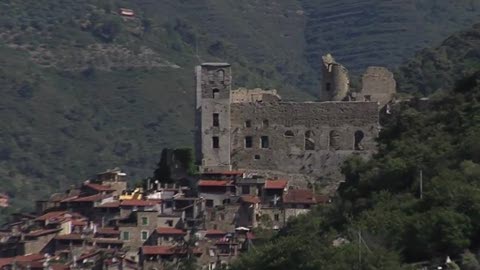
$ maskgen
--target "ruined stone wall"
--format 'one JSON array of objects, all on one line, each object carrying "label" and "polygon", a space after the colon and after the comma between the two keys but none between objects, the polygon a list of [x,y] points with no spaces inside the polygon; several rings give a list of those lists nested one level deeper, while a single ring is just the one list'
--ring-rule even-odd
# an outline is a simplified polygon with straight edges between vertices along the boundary
[{"label": "ruined stone wall", "polygon": [[375,101],[379,102],[381,107],[385,105],[393,99],[396,92],[396,82],[393,73],[386,68],[382,67],[375,67],[373,66],[368,68],[362,77],[362,89],[359,94],[361,98],[356,100],[366,100]]},{"label": "ruined stone wall", "polygon": [[[231,105],[231,160],[233,168],[238,169],[281,171],[291,174],[305,174],[314,176],[318,179],[327,179],[336,180],[340,179],[340,166],[348,155],[355,153],[366,156],[370,155],[376,149],[375,140],[378,134],[379,117],[377,102],[337,102],[307,103],[282,102],[278,103],[239,103]],[[251,138],[251,148],[247,148],[247,137]],[[249,122],[249,127],[245,124]]]},{"label": "ruined stone wall", "polygon": [[274,89],[270,90],[265,90],[258,88],[253,89],[239,88],[241,89],[234,90],[232,91],[231,96],[231,102],[234,103],[257,102],[266,100],[267,101],[273,100],[274,99],[278,101],[282,98],[278,95],[277,90]]}]

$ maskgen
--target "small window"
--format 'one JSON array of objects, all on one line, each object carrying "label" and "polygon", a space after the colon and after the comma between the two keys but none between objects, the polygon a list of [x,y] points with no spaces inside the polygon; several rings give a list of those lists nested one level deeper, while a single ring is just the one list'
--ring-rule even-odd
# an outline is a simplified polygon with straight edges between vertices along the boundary
[{"label": "small window", "polygon": [[287,130],[284,134],[285,137],[294,137],[294,135],[293,131],[289,130]]},{"label": "small window", "polygon": [[252,148],[252,140],[253,142],[252,136],[246,136],[245,139],[245,148]]},{"label": "small window", "polygon": [[122,240],[127,241],[130,239],[129,234],[129,232],[128,231],[124,231],[122,234]]},{"label": "small window", "polygon": [[364,137],[364,133],[362,131],[358,130],[354,133],[354,149],[359,151],[364,150],[364,148],[362,144],[362,141]]},{"label": "small window", "polygon": [[274,214],[274,220],[278,222],[279,220],[279,214]]},{"label": "small window", "polygon": [[364,97],[364,101],[371,101],[371,95],[365,95]]},{"label": "small window", "polygon": [[262,123],[264,128],[269,127],[269,120],[265,119],[265,121],[264,119]]},{"label": "small window", "polygon": [[260,155],[255,155],[254,158],[256,160],[260,160],[261,156],[260,158]]},{"label": "small window", "polygon": [[206,207],[213,207],[214,205],[214,204],[213,200],[209,199],[210,200],[206,200]]},{"label": "small window", "polygon": [[326,91],[331,91],[331,83],[326,83]]},{"label": "small window", "polygon": [[148,225],[148,217],[142,217],[141,220],[141,224],[144,225]]},{"label": "small window", "polygon": [[213,89],[212,90],[212,98],[215,99],[219,98],[219,89],[215,89],[217,88]]},{"label": "small window", "polygon": [[269,140],[268,136],[261,136],[261,148],[265,149],[269,148]]},{"label": "small window", "polygon": [[173,227],[173,220],[167,220],[166,223],[169,227]]},{"label": "small window", "polygon": [[215,136],[213,137],[212,138],[212,148],[217,149],[219,148],[219,137]]},{"label": "small window", "polygon": [[144,241],[148,239],[148,231],[141,231],[141,240]]},{"label": "small window", "polygon": [[243,186],[242,187],[242,195],[246,195],[250,194],[250,186],[246,185],[245,185]]},{"label": "small window", "polygon": [[251,120],[246,120],[245,123],[245,127],[250,128],[252,125]]},{"label": "small window", "polygon": [[213,126],[215,127],[219,127],[219,114],[217,113],[213,113]]},{"label": "small window", "polygon": [[223,213],[221,213],[219,217],[220,222],[221,221],[224,221],[225,219],[225,214]]}]

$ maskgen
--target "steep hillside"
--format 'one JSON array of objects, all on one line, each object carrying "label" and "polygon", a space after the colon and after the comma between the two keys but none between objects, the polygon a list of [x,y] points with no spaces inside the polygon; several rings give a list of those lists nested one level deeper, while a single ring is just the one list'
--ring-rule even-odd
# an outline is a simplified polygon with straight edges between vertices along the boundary
[{"label": "steep hillside", "polygon": [[480,24],[476,24],[470,29],[456,33],[444,41],[440,46],[423,50],[419,52],[410,60],[401,66],[396,73],[396,77],[401,91],[413,93],[420,93],[424,95],[428,95],[440,89],[448,89],[454,86],[455,82],[466,75],[472,74],[476,71],[480,70]]},{"label": "steep hillside", "polygon": [[[346,178],[332,204],[318,207],[308,214],[293,220],[272,239],[244,254],[232,269],[240,270],[271,269],[327,269],[331,270],[362,269],[422,269],[418,263],[416,267],[410,264],[418,262],[430,262],[428,269],[479,269],[480,227],[477,221],[480,215],[480,117],[480,71],[474,75],[462,80],[454,90],[450,89],[425,103],[419,100],[394,106],[393,113],[385,116],[385,124],[379,138],[379,153],[367,161],[358,156],[353,156],[343,167]],[[448,256],[462,268],[438,268],[432,266],[442,264]]]},{"label": "steep hillside", "polygon": [[305,35],[307,43],[306,54],[313,66],[318,66],[320,54],[327,50],[333,52],[337,60],[343,63],[352,70],[359,71],[370,65],[379,65],[394,67],[405,59],[413,56],[416,51],[440,42],[453,32],[469,27],[480,20],[480,2],[473,0],[392,0],[388,1],[376,0],[340,0],[336,1],[314,0],[302,0],[307,20]]},{"label": "steep hillside", "polygon": [[[86,175],[112,166],[122,166],[135,178],[150,175],[163,147],[191,146],[193,123],[193,66],[203,61],[227,61],[233,64],[235,85],[276,87],[284,97],[298,99],[313,98],[318,86],[317,66],[320,54],[331,51],[355,71],[369,64],[386,64],[393,66],[416,49],[435,42],[444,34],[470,24],[478,15],[476,1],[433,1],[439,5],[426,4],[422,1],[411,1],[404,7],[396,2],[372,0],[335,2],[323,0],[303,1],[169,0],[5,0],[0,2],[0,112],[0,191],[10,193],[15,206],[28,206],[31,200],[68,186]],[[134,19],[119,16],[119,8],[130,8],[136,13]],[[435,28],[420,28],[424,25],[440,25]],[[388,29],[382,34],[371,29]],[[442,10],[452,11],[446,17]],[[392,31],[400,27],[403,31]]]}]

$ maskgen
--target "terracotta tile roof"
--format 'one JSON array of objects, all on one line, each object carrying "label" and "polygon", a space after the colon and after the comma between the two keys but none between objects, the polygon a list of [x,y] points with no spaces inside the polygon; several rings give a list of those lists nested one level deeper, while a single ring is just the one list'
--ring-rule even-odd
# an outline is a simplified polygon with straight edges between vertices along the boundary
[{"label": "terracotta tile roof", "polygon": [[285,189],[288,183],[288,181],[286,180],[268,180],[266,181],[265,182],[265,189]]},{"label": "terracotta tile roof", "polygon": [[71,221],[72,226],[85,226],[89,223],[85,220],[82,220],[76,219]]},{"label": "terracotta tile roof", "polygon": [[256,204],[261,202],[261,201],[257,196],[249,195],[243,195],[240,197],[241,201],[252,204]]},{"label": "terracotta tile roof", "polygon": [[169,227],[158,227],[156,230],[156,231],[158,234],[177,235],[186,235],[186,232],[180,229]]},{"label": "terracotta tile roof", "polygon": [[227,232],[221,230],[211,229],[212,230],[207,230],[205,234],[205,236],[221,236],[219,235],[223,236],[227,234]]},{"label": "terracotta tile roof", "polygon": [[283,198],[284,203],[295,203],[308,204],[327,203],[329,199],[328,196],[316,196],[311,190],[305,189],[292,189],[294,190],[289,190],[287,194],[284,195],[284,200]]},{"label": "terracotta tile roof", "polygon": [[42,215],[36,218],[35,220],[42,221],[53,219],[55,219],[61,217],[68,212],[66,211],[52,211],[54,212],[49,212]]},{"label": "terracotta tile roof", "polygon": [[69,197],[60,201],[63,203],[68,202],[93,202],[101,200],[110,196],[111,195],[94,194],[96,195],[84,196],[75,196]]},{"label": "terracotta tile roof", "polygon": [[[143,246],[142,249],[142,253],[145,255],[168,255],[181,254],[185,254],[186,250],[184,249],[172,246]],[[193,252],[195,254],[200,254],[202,253],[198,249],[194,249]]]},{"label": "terracotta tile roof", "polygon": [[50,267],[50,269],[55,270],[68,270],[71,268],[67,266],[62,264],[51,264]]},{"label": "terracotta tile roof", "polygon": [[120,206],[120,202],[119,201],[115,201],[113,202],[107,202],[100,205],[96,206],[96,208],[118,208]]},{"label": "terracotta tile roof", "polygon": [[75,195],[73,196],[67,197],[59,200],[58,202],[62,203],[63,202],[68,202],[73,200],[79,197],[77,196],[79,195]]},{"label": "terracotta tile roof", "polygon": [[84,183],[83,186],[87,187],[96,191],[115,191],[115,189],[114,189],[109,186],[97,184],[91,183]]},{"label": "terracotta tile roof", "polygon": [[176,252],[174,252],[174,247],[170,246],[143,246],[142,249],[142,253],[145,255],[172,255]]},{"label": "terracotta tile roof", "polygon": [[112,235],[116,235],[120,234],[120,231],[112,227],[104,227],[102,228],[98,228],[96,232],[98,234]]},{"label": "terracotta tile roof", "polygon": [[30,262],[39,261],[44,259],[44,255],[38,254],[31,254],[27,255],[14,257],[4,258],[0,258],[0,268],[11,264],[14,262]]},{"label": "terracotta tile roof", "polygon": [[54,238],[57,240],[82,240],[82,236],[81,234],[73,233],[71,234],[59,235]]},{"label": "terracotta tile roof", "polygon": [[99,201],[106,198],[111,197],[108,195],[96,194],[94,195],[82,197],[79,197],[72,200],[69,202],[94,202]]},{"label": "terracotta tile roof", "polygon": [[139,200],[133,199],[131,200],[127,200],[121,201],[120,206],[141,206],[154,206],[158,204],[158,202],[157,201],[145,200]]},{"label": "terracotta tile roof", "polygon": [[46,230],[38,230],[27,233],[25,236],[30,237],[38,237],[50,234],[56,233],[62,230],[60,229],[48,229]]},{"label": "terracotta tile roof", "polygon": [[100,254],[101,251],[99,250],[94,250],[90,253],[88,253],[84,254],[77,259],[75,260],[78,262],[84,261],[83,260],[94,256]]},{"label": "terracotta tile roof", "polygon": [[231,182],[232,181],[222,180],[201,180],[198,182],[198,186],[201,187],[224,187],[230,184]]}]

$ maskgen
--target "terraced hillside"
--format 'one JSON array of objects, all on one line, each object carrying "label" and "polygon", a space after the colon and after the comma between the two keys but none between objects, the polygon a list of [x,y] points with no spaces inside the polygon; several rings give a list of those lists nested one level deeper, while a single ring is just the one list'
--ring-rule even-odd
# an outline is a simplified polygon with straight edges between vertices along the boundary
[{"label": "terraced hillside", "polygon": [[379,0],[340,0],[336,1],[314,0],[301,0],[302,4],[307,15],[305,34],[307,45],[306,54],[313,66],[319,65],[318,59],[321,53],[327,50],[333,52],[337,59],[354,71],[359,71],[370,65],[379,65],[394,67],[406,59],[414,55],[416,51],[440,42],[452,33],[480,21],[480,2],[473,0],[391,0],[387,1]]},{"label": "terraced hillside", "polygon": [[[371,64],[395,66],[418,49],[437,42],[448,33],[468,26],[478,18],[478,2],[465,0],[409,1],[390,1],[368,0],[359,1],[293,0],[260,1],[254,0],[58,0],[5,0],[0,2],[0,149],[0,192],[7,192],[12,198],[15,207],[4,211],[10,211],[31,205],[31,200],[64,188],[96,171],[115,166],[122,166],[136,179],[150,175],[163,147],[191,146],[193,123],[193,66],[203,61],[227,61],[233,64],[235,85],[276,87],[284,97],[298,99],[313,98],[318,86],[318,73],[315,68],[318,64],[320,54],[331,51],[348,66],[357,71]],[[118,8],[129,8],[135,11],[135,18],[120,17]]]}]

